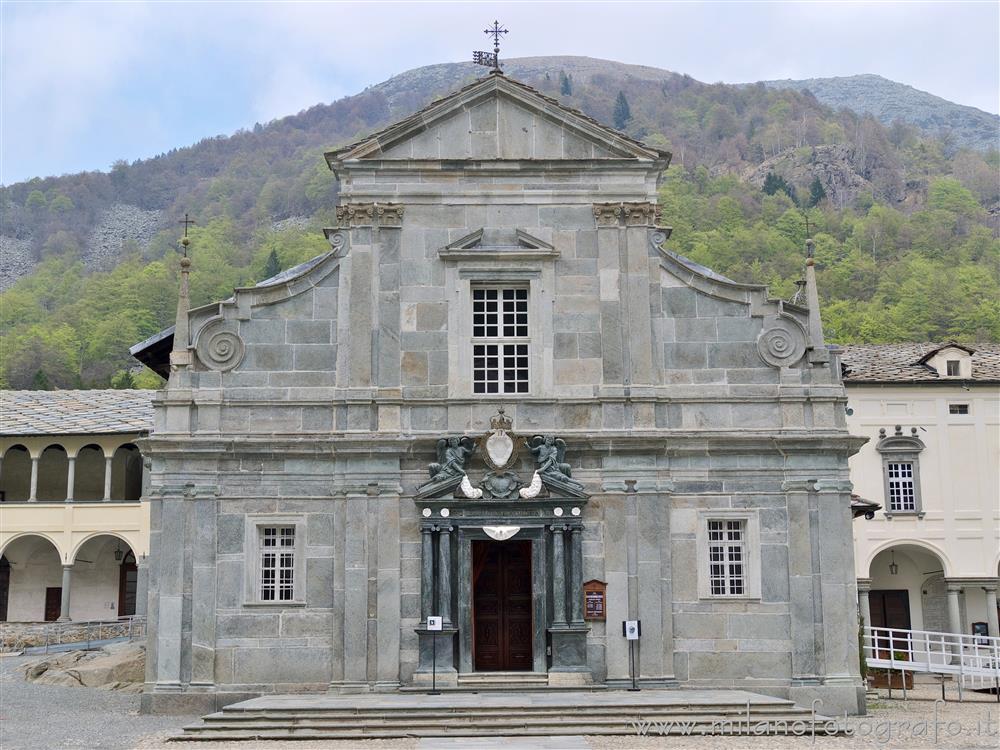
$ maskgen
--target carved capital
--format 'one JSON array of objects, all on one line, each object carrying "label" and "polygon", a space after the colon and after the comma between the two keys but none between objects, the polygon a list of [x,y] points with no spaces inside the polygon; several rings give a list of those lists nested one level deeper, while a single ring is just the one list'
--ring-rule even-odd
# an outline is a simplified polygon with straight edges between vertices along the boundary
[{"label": "carved capital", "polygon": [[598,227],[635,226],[646,226],[653,227],[659,224],[661,213],[661,207],[655,202],[642,201],[638,202],[593,203],[593,213]]},{"label": "carved capital", "polygon": [[401,204],[357,203],[348,203],[336,207],[337,227],[342,228],[369,227],[397,227],[401,226],[404,208]]},{"label": "carved capital", "polygon": [[630,202],[622,204],[625,222],[626,226],[654,226],[660,222],[661,210],[658,204],[650,202]]},{"label": "carved capital", "polygon": [[623,211],[621,203],[595,203],[593,206],[593,213],[598,227],[619,226]]}]

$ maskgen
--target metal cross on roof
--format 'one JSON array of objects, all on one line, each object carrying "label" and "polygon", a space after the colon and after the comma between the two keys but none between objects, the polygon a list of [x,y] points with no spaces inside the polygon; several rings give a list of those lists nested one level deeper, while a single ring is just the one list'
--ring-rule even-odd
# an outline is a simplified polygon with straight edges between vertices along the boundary
[{"label": "metal cross on roof", "polygon": [[478,64],[489,66],[493,67],[495,71],[499,72],[500,68],[499,59],[499,41],[502,35],[507,34],[508,30],[502,27],[496,19],[492,26],[484,30],[485,34],[493,36],[494,45],[494,49],[493,53],[477,51],[473,53],[473,61]]},{"label": "metal cross on roof", "polygon": [[184,236],[187,237],[188,233],[188,227],[196,222],[193,220],[189,219],[188,213],[185,213],[184,219],[178,222],[184,226]]}]

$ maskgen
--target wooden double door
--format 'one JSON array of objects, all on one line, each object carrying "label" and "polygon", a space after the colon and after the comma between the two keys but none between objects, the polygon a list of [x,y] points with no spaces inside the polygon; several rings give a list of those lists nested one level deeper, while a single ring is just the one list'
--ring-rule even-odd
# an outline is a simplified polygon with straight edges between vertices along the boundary
[{"label": "wooden double door", "polygon": [[530,671],[533,667],[533,641],[531,541],[508,541],[474,540],[472,544],[473,570],[473,599],[474,667],[476,671]]}]

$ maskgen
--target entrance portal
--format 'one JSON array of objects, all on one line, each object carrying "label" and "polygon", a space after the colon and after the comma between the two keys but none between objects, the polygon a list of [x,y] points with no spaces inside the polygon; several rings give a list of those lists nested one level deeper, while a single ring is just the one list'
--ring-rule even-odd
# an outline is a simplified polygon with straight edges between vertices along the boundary
[{"label": "entrance portal", "polygon": [[512,671],[531,670],[533,666],[532,635],[532,586],[531,541],[504,541],[474,540],[472,544],[473,574],[473,599],[474,667],[476,671]]}]

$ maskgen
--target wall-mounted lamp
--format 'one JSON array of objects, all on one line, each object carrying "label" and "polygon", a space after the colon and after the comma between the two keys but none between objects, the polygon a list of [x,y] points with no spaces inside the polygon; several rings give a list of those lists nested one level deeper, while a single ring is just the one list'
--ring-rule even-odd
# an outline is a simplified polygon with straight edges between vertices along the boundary
[{"label": "wall-mounted lamp", "polygon": [[898,566],[895,562],[894,557],[894,550],[891,550],[891,560],[889,566],[889,573],[894,576],[898,574],[898,570],[899,570]]}]

